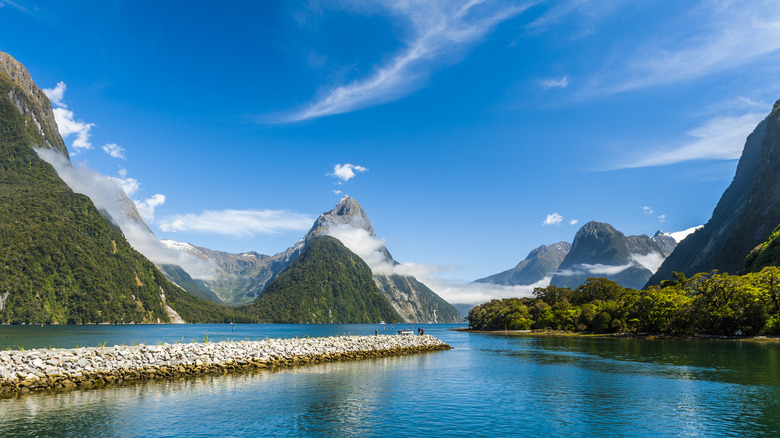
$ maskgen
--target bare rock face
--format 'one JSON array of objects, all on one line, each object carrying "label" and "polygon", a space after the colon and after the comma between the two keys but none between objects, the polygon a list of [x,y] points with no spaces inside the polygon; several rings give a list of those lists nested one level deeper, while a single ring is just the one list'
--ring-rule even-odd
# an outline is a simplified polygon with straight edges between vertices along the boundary
[{"label": "bare rock face", "polygon": [[490,283],[504,285],[531,285],[551,276],[556,272],[570,250],[572,245],[567,242],[560,242],[550,245],[543,245],[531,251],[524,260],[519,263],[513,268],[491,276],[476,280],[476,282],[485,283]]},{"label": "bare rock face", "polygon": [[20,113],[28,118],[26,128],[34,130],[43,138],[44,144],[38,144],[29,146],[43,147],[59,151],[65,157],[69,156],[66,146],[59,135],[53,111],[49,99],[35,84],[26,68],[22,64],[6,53],[0,51],[0,73],[9,78],[16,87],[9,91],[8,96]]},{"label": "bare rock face", "polygon": [[744,269],[746,256],[769,237],[780,221],[780,132],[780,99],[774,106],[772,111],[755,129],[748,137],[733,180],[722,196],[714,210],[711,218],[705,226],[681,241],[648,283],[654,285],[671,278],[673,272],[680,272],[688,276],[715,270],[736,274]]},{"label": "bare rock face", "polygon": [[637,236],[626,236],[609,224],[592,221],[583,226],[576,234],[570,251],[551,280],[551,284],[557,286],[575,288],[591,277],[606,277],[625,287],[640,289],[651,276],[654,270],[648,267],[651,258],[663,259],[663,251],[652,239],[645,235]]}]

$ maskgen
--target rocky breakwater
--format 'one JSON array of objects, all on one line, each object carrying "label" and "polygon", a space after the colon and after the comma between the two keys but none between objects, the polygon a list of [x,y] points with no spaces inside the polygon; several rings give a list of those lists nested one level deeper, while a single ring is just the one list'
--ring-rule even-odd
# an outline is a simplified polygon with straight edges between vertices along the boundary
[{"label": "rocky breakwater", "polygon": [[134,381],[208,374],[217,374],[292,366],[316,363],[411,354],[428,351],[446,350],[452,348],[438,339],[429,335],[419,336],[382,335],[378,336],[349,336],[318,338],[272,339],[257,341],[205,342],[201,343],[98,347],[86,347],[70,349],[0,350],[0,396],[39,390],[63,390],[96,387]]}]

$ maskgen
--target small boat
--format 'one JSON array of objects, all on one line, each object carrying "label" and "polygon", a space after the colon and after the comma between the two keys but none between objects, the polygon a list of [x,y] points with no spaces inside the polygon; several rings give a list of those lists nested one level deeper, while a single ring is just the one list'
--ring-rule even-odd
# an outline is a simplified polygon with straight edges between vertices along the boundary
[{"label": "small boat", "polygon": [[404,330],[399,330],[398,333],[400,335],[413,335],[413,333],[411,330],[407,329],[402,329]]},{"label": "small boat", "polygon": [[379,324],[384,325],[385,325],[385,321],[380,321]]}]

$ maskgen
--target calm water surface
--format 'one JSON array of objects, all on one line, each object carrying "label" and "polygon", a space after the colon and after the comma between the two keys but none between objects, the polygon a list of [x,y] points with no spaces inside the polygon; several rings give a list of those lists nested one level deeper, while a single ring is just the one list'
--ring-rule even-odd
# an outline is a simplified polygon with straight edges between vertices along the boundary
[{"label": "calm water surface", "polygon": [[[426,331],[446,341],[456,349],[413,356],[317,365],[281,371],[149,382],[96,390],[81,390],[60,394],[35,394],[0,400],[0,436],[515,436],[528,434],[555,436],[780,436],[780,344],[738,342],[516,337],[448,331],[455,325],[425,325]],[[380,325],[236,325],[234,333],[231,325],[188,325],[184,326],[77,326],[38,327],[0,326],[0,348],[62,347],[169,342],[240,339],[375,333]]]}]

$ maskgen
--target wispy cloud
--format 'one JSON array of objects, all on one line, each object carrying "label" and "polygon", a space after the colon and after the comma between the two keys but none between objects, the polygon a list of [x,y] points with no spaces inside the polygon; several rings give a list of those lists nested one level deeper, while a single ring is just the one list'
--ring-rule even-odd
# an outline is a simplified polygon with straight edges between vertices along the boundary
[{"label": "wispy cloud", "polygon": [[551,214],[547,215],[546,219],[542,222],[542,226],[557,225],[558,225],[564,220],[563,216],[556,212]]},{"label": "wispy cloud", "polygon": [[556,275],[565,276],[570,276],[586,274],[589,275],[614,275],[624,271],[634,265],[634,263],[629,263],[624,265],[587,264],[580,264],[567,269],[563,269],[556,272]]},{"label": "wispy cloud", "polygon": [[74,149],[73,154],[77,154],[82,150],[87,150],[92,149],[92,145],[89,140],[91,128],[95,126],[93,123],[88,123],[75,118],[73,111],[69,110],[64,102],[64,94],[67,87],[65,83],[60,80],[54,89],[42,89],[54,106],[53,111],[60,135],[64,140],[75,134],[75,137],[71,144]]},{"label": "wispy cloud", "polygon": [[395,100],[412,92],[420,87],[433,68],[451,60],[476,44],[498,24],[513,17],[527,9],[530,5],[516,5],[502,1],[491,2],[482,0],[444,0],[413,2],[388,0],[381,3],[390,14],[401,17],[407,24],[404,40],[408,41],[403,49],[388,62],[377,67],[371,76],[345,85],[337,86],[302,110],[283,119],[283,123],[306,120],[348,112]]},{"label": "wispy cloud", "polygon": [[740,157],[747,137],[766,115],[758,113],[751,113],[733,117],[718,117],[708,120],[698,127],[688,132],[688,136],[693,138],[693,140],[677,147],[671,148],[650,148],[653,152],[644,154],[632,160],[616,166],[612,169],[618,169],[661,166],[695,160],[732,160]]},{"label": "wispy cloud", "polygon": [[284,210],[219,210],[217,211],[205,211],[199,214],[192,214],[176,215],[162,220],[159,226],[162,231],[169,232],[181,232],[188,231],[201,233],[251,237],[257,234],[274,234],[287,231],[304,231],[309,229],[315,218],[308,215]]},{"label": "wispy cloud", "polygon": [[567,75],[559,79],[547,79],[540,82],[540,84],[544,89],[557,88],[567,88],[569,84],[569,79]]},{"label": "wispy cloud", "polygon": [[569,225],[575,225],[579,223],[579,220],[577,219],[572,219],[569,223]]},{"label": "wispy cloud", "polygon": [[121,146],[114,143],[103,145],[102,148],[104,151],[114,158],[125,159],[125,154],[124,156],[125,149]]},{"label": "wispy cloud", "polygon": [[780,9],[773,0],[742,2],[728,1],[704,2],[693,8],[686,16],[680,17],[681,25],[675,27],[681,31],[665,35],[657,35],[628,55],[624,66],[598,80],[600,92],[615,93],[653,86],[691,80],[748,64],[769,54],[780,52]]},{"label": "wispy cloud", "polygon": [[356,165],[349,163],[344,164],[338,164],[334,165],[333,172],[328,174],[328,176],[332,176],[344,182],[345,182],[355,177],[357,173],[363,173],[368,171],[368,169],[362,166]]},{"label": "wispy cloud", "polygon": [[654,211],[653,210],[651,207],[647,206],[644,206],[640,208],[644,214],[651,215],[652,215]]}]

